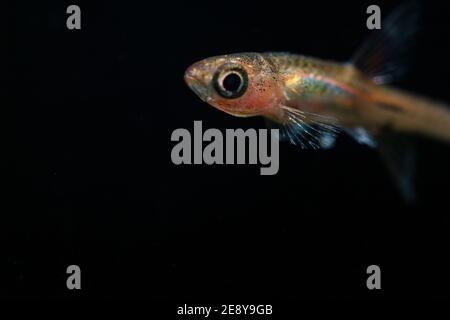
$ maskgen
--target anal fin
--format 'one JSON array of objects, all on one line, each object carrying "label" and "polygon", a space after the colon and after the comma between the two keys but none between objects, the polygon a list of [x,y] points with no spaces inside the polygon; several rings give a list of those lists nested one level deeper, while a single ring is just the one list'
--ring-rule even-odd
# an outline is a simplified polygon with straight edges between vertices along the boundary
[{"label": "anal fin", "polygon": [[384,133],[377,136],[378,149],[382,159],[386,165],[395,183],[403,198],[407,204],[413,204],[416,200],[415,180],[416,166],[416,152],[414,144],[407,137],[390,133]]}]

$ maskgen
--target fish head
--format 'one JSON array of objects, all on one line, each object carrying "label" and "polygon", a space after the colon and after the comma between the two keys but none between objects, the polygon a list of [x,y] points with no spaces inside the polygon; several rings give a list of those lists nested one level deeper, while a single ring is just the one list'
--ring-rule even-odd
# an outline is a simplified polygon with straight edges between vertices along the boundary
[{"label": "fish head", "polygon": [[235,54],[211,57],[195,63],[186,70],[184,77],[186,83],[202,100],[220,110],[235,116],[244,117],[263,115],[271,112],[276,106],[281,95],[281,86],[275,66],[261,54],[255,53],[242,53],[240,54]]}]

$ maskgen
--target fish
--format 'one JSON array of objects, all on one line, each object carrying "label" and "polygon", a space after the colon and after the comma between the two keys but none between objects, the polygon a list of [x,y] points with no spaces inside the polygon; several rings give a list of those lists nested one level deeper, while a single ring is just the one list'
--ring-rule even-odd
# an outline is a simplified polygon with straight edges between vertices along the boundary
[{"label": "fish", "polygon": [[280,128],[281,138],[301,147],[316,149],[333,147],[339,134],[346,133],[360,143],[378,149],[405,201],[412,204],[416,197],[414,186],[415,158],[415,148],[409,136],[421,135],[450,144],[450,109],[448,105],[389,86],[403,77],[406,73],[409,55],[418,29],[420,14],[416,1],[398,8],[384,21],[380,30],[373,30],[371,35],[349,61],[343,63],[284,52],[270,52],[260,53],[252,52],[228,54],[206,58],[189,66],[184,75],[185,82],[200,99],[223,112],[239,117],[263,116],[270,127]]}]

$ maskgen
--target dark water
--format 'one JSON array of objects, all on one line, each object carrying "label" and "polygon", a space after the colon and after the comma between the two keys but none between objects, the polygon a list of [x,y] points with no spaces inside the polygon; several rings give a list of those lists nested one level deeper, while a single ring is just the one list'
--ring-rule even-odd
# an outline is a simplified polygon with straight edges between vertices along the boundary
[{"label": "dark water", "polygon": [[[174,166],[170,158],[172,130],[183,127],[192,130],[194,120],[202,120],[204,128],[264,128],[263,120],[234,118],[205,105],[185,86],[182,77],[187,66],[202,58],[223,53],[249,51],[288,51],[340,61],[348,59],[367,35],[365,10],[370,2],[278,1],[269,5],[258,2],[167,2],[78,1],[82,14],[82,30],[69,32],[66,27],[68,1],[32,2],[16,1],[10,8],[8,48],[12,49],[7,61],[11,87],[5,107],[13,116],[6,134],[13,151],[7,154],[13,178],[8,181],[5,206],[1,213],[1,296],[5,298],[143,298],[181,302],[274,303],[312,298],[448,298],[450,285],[448,256],[449,230],[450,148],[426,139],[417,139],[419,163],[416,183],[421,202],[409,208],[402,202],[376,152],[341,136],[335,149],[323,152],[304,151],[287,144],[280,144],[280,172],[274,176],[259,176],[259,166]],[[398,87],[450,103],[448,76],[450,72],[450,23],[443,2],[426,2],[419,45],[408,77]],[[66,289],[66,268],[73,263],[82,269],[82,290],[75,292]],[[381,266],[382,290],[369,291],[366,287],[366,267],[372,264]],[[400,2],[378,2],[384,15]]]}]

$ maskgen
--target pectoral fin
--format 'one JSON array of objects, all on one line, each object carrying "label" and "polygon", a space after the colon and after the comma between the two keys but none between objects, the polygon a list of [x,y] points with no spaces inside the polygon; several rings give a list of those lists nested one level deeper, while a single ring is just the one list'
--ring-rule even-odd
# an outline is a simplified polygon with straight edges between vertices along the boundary
[{"label": "pectoral fin", "polygon": [[337,124],[337,120],[333,118],[299,110],[299,109],[286,106],[280,106],[280,107],[284,114],[284,120],[281,126],[282,138],[289,141],[293,144],[305,149],[310,149],[330,148],[334,145],[337,135],[342,131]]}]

